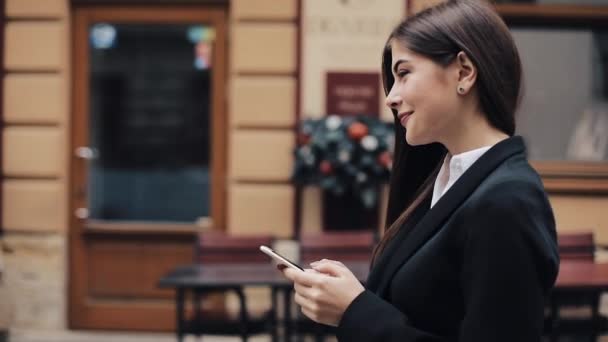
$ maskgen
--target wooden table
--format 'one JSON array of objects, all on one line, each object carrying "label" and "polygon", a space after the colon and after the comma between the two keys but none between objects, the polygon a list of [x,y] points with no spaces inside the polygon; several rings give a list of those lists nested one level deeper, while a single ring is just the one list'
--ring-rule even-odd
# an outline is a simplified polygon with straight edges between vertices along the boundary
[{"label": "wooden table", "polygon": [[[256,264],[205,264],[204,266],[199,264],[180,266],[161,278],[158,285],[162,288],[174,288],[176,292],[175,302],[176,306],[176,327],[177,341],[181,342],[186,333],[196,333],[195,329],[189,327],[185,312],[186,292],[197,293],[215,291],[225,292],[233,290],[238,294],[241,304],[246,301],[243,294],[243,287],[248,286],[270,287],[272,291],[272,325],[271,330],[273,342],[278,340],[276,310],[279,290],[288,287],[293,286],[270,264]],[[200,312],[198,305],[200,301],[196,297],[194,300],[195,312]],[[240,319],[242,324],[248,324],[247,319],[241,315]],[[246,340],[246,334],[241,334],[242,338]],[[198,321],[199,317],[194,320]]]},{"label": "wooden table", "polygon": [[556,283],[556,290],[563,291],[570,291],[591,290],[603,292],[604,291],[608,291],[608,263],[597,263],[589,261],[562,260],[560,266],[558,277]]},{"label": "wooden table", "polygon": [[[284,307],[284,318],[283,325],[285,329],[284,340],[288,341],[291,336],[291,292],[294,285],[282,275],[272,263],[252,263],[250,264],[201,264],[181,266],[171,271],[159,281],[159,287],[166,288],[174,288],[176,292],[176,332],[178,341],[182,341],[186,332],[185,302],[186,292],[206,291],[217,290],[222,291],[243,289],[243,287],[269,287],[272,291],[273,326],[272,333],[272,341],[278,341],[278,328],[279,323],[276,310],[279,293],[283,293]],[[366,280],[369,267],[368,262],[344,262],[359,279]],[[246,298],[240,298],[243,302]]]},{"label": "wooden table", "polygon": [[[566,260],[561,261],[557,280],[550,297],[550,315],[549,320],[551,335],[551,341],[557,341],[560,334],[569,330],[579,330],[584,329],[589,330],[591,340],[595,341],[597,337],[606,327],[606,319],[601,316],[599,312],[599,304],[602,293],[608,291],[608,263],[596,263],[591,260]],[[592,315],[589,320],[579,321],[564,320],[560,318],[559,311],[560,306],[572,304],[578,302],[588,303],[592,311]]]}]

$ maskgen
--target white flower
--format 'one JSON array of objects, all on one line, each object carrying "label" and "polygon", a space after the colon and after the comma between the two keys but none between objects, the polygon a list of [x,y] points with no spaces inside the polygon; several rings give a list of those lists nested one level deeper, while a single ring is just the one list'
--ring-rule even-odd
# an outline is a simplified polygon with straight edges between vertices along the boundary
[{"label": "white flower", "polygon": [[314,165],[316,159],[314,155],[313,156],[312,151],[310,147],[306,145],[301,147],[299,152],[301,157],[303,161],[306,165],[310,166]]},{"label": "white flower", "polygon": [[314,155],[311,155],[304,158],[304,163],[309,166],[311,166],[315,164],[316,157],[315,159]]},{"label": "white flower", "polygon": [[325,123],[327,128],[330,130],[335,130],[339,128],[342,122],[342,120],[339,116],[333,115],[329,115],[331,116],[328,116]]},{"label": "white flower", "polygon": [[311,148],[308,146],[304,146],[300,148],[300,153],[305,157],[306,157],[312,154]]},{"label": "white flower", "polygon": [[338,156],[338,160],[339,160],[344,163],[349,162],[351,158],[351,154],[347,151],[345,150],[343,150],[339,152]]},{"label": "white flower", "polygon": [[361,141],[361,145],[365,150],[369,151],[373,151],[377,149],[379,144],[377,138],[373,136],[369,135],[366,135]]},{"label": "white flower", "polygon": [[364,183],[367,179],[367,175],[366,174],[362,172],[358,172],[356,176],[356,180],[360,183]]}]

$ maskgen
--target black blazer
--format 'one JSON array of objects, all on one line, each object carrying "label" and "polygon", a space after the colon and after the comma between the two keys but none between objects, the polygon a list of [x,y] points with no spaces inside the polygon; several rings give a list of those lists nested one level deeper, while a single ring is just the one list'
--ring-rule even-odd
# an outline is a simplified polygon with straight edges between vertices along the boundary
[{"label": "black blazer", "polygon": [[477,160],[430,209],[430,196],[413,212],[412,217],[387,246],[373,267],[366,283],[366,290],[354,300],[345,312],[337,329],[338,340],[342,342],[412,342],[416,341],[503,342],[539,342],[542,334],[545,299],[556,278],[559,264],[554,217],[540,178],[527,161],[523,139],[519,137],[511,137],[495,145]]}]

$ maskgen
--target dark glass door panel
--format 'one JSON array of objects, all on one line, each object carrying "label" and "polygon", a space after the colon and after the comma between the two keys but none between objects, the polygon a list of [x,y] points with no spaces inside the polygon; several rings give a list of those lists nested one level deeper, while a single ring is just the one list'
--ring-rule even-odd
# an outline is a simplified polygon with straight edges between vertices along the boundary
[{"label": "dark glass door panel", "polygon": [[89,132],[90,161],[88,170],[88,194],[89,218],[97,220],[194,222],[198,219],[210,216],[211,173],[210,169],[211,85],[212,63],[211,58],[214,36],[213,28],[192,24],[142,24],[96,23],[89,28],[89,73],[90,77]]}]

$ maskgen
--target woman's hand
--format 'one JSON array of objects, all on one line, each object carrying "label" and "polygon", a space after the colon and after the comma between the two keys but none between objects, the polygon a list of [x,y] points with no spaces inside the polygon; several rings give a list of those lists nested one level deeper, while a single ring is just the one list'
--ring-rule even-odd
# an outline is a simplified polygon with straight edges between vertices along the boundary
[{"label": "woman's hand", "polygon": [[286,277],[294,282],[295,296],[295,302],[301,306],[302,311],[307,317],[316,322],[332,326],[338,326],[343,314],[352,301],[365,289],[351,271],[340,262],[331,260],[324,259],[310,264],[314,269],[308,269],[304,272],[299,271],[284,267],[283,272]]}]

